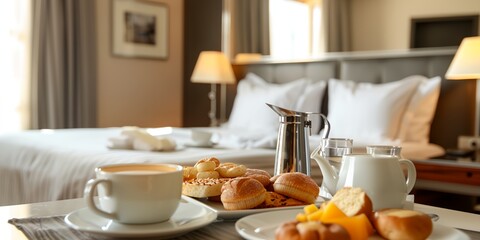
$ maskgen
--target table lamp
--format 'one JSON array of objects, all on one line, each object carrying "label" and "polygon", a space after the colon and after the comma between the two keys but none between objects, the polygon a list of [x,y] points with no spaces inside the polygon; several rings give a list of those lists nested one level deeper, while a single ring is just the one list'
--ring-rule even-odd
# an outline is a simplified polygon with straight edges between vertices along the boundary
[{"label": "table lamp", "polygon": [[479,126],[480,112],[479,108],[480,104],[480,60],[480,36],[475,37],[468,37],[463,39],[448,69],[446,73],[446,78],[452,80],[477,80],[476,87],[475,122],[475,137],[479,137]]},{"label": "table lamp", "polygon": [[[232,67],[229,61],[225,55],[221,52],[215,51],[202,51],[199,56],[193,71],[191,78],[191,82],[196,83],[211,83],[211,90],[208,95],[210,102],[210,111],[208,115],[210,119],[210,126],[217,126],[218,122],[216,116],[216,84],[232,84],[235,82],[235,78]],[[222,103],[222,106],[224,106],[225,99],[221,99]]]}]

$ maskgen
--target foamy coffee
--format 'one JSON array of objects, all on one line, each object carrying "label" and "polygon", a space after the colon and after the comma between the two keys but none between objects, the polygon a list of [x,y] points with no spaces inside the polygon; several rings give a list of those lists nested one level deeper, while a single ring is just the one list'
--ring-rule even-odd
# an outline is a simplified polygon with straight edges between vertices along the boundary
[{"label": "foamy coffee", "polygon": [[[178,206],[181,196],[183,173],[183,169],[181,166],[172,164],[155,164],[122,164],[102,166],[95,169],[96,175],[96,179],[88,180],[85,190],[85,198],[88,206],[94,213],[121,223],[134,224],[144,224],[160,222],[167,220],[172,216]],[[99,207],[94,201],[95,190],[98,190]]]}]

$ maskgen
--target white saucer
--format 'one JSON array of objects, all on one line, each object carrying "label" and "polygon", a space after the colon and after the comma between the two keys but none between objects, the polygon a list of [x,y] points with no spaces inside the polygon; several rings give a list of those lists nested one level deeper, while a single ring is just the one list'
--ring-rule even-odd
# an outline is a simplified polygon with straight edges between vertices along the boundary
[{"label": "white saucer", "polygon": [[184,146],[189,147],[206,148],[211,148],[216,144],[212,142],[204,143],[188,142],[184,144]]},{"label": "white saucer", "polygon": [[[284,222],[294,220],[297,213],[301,212],[301,210],[278,210],[280,211],[267,212],[250,215],[242,218],[236,222],[235,227],[237,232],[244,238],[250,240],[275,240],[275,229]],[[432,233],[427,239],[440,240],[466,240],[470,239],[467,235],[459,230],[436,223],[434,223]],[[382,239],[378,235],[374,235],[368,238],[370,239]]]},{"label": "white saucer", "polygon": [[139,225],[120,224],[110,219],[104,218],[95,214],[87,208],[83,208],[75,211],[67,215],[64,220],[71,227],[77,230],[95,235],[99,235],[111,237],[127,237],[131,238],[142,237],[159,237],[168,238],[178,236],[207,225],[217,218],[216,212],[188,198],[182,198],[178,208],[172,217],[167,221],[159,223]]}]

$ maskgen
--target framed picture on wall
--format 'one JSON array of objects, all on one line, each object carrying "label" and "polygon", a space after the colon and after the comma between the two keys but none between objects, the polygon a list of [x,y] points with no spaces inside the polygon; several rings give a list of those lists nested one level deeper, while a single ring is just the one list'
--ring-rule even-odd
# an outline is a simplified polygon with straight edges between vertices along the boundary
[{"label": "framed picture on wall", "polygon": [[168,59],[168,9],[165,4],[142,0],[112,0],[112,53],[116,56],[128,57],[149,58]]}]

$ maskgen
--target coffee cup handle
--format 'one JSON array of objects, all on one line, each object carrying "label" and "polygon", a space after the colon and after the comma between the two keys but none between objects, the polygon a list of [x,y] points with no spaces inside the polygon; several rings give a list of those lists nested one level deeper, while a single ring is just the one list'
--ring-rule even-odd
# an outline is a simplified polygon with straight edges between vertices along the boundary
[{"label": "coffee cup handle", "polygon": [[92,179],[87,182],[87,183],[84,190],[84,196],[87,205],[90,210],[99,215],[110,219],[115,219],[117,214],[113,213],[109,213],[102,210],[98,208],[94,201],[94,195],[96,191],[95,191],[97,187],[100,183],[104,184],[106,188],[106,194],[107,196],[111,194],[111,181],[106,179]]},{"label": "coffee cup handle", "polygon": [[411,161],[407,159],[399,159],[399,164],[403,164],[407,166],[407,168],[408,172],[406,181],[407,189],[407,194],[411,192],[415,184],[417,175],[416,173],[416,169],[412,161]]}]

